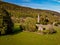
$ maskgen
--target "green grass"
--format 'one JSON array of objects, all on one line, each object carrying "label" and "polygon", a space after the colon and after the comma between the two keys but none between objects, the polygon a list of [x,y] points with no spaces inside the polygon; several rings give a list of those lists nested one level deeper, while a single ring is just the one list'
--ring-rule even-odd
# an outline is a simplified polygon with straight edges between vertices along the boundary
[{"label": "green grass", "polygon": [[21,32],[17,34],[11,35],[0,36],[0,45],[60,45],[60,28],[55,27],[55,28],[57,31],[57,33],[56,34],[52,34],[42,35],[31,32]]}]

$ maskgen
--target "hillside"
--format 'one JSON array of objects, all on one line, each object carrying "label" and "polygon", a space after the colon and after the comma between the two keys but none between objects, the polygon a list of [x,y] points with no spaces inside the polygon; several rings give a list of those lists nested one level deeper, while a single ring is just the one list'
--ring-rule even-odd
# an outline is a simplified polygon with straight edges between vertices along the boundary
[{"label": "hillside", "polygon": [[17,17],[19,19],[21,17],[31,17],[36,18],[38,14],[42,17],[44,18],[48,17],[51,22],[52,19],[52,22],[55,21],[59,20],[58,21],[60,20],[60,13],[53,11],[48,10],[36,9],[31,8],[27,7],[20,6],[13,4],[5,2],[0,1],[0,8],[2,8],[8,11],[9,14],[16,20]]},{"label": "hillside", "polygon": [[[60,45],[60,24],[59,26],[60,22],[60,13],[53,11],[49,10],[35,9],[28,7],[19,6],[17,5],[6,2],[4,2],[0,1],[0,45]],[[46,27],[43,27],[41,25],[41,27],[42,30],[37,29],[40,28],[40,27],[37,26],[36,24],[37,24],[40,26],[41,23],[43,26],[45,25],[46,26],[49,24],[50,24],[47,28],[49,29],[46,29]],[[40,19],[38,24],[37,20],[37,17],[40,16],[40,18],[38,19]],[[53,23],[55,22],[58,22],[56,23],[55,24],[54,26]]]}]

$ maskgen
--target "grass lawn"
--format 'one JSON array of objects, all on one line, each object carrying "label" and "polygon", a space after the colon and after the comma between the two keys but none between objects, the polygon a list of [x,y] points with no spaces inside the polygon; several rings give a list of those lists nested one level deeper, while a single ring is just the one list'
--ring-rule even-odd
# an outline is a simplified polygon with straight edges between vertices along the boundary
[{"label": "grass lawn", "polygon": [[22,32],[12,35],[10,35],[0,36],[0,45],[60,45],[60,28],[57,28],[56,26],[57,33],[56,34],[52,34],[42,35],[31,32]]}]

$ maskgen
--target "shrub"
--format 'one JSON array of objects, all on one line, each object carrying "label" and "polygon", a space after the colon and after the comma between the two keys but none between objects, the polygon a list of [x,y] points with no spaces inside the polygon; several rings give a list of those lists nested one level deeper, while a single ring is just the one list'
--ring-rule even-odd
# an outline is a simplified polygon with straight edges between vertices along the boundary
[{"label": "shrub", "polygon": [[24,25],[23,23],[22,25],[25,31],[27,31],[34,32],[36,29],[36,25],[35,27],[36,23],[36,20],[34,18],[28,17],[25,19]]},{"label": "shrub", "polygon": [[40,21],[41,24],[46,25],[50,22],[48,21],[50,20],[42,18]]},{"label": "shrub", "polygon": [[58,23],[55,23],[54,26],[58,26]]},{"label": "shrub", "polygon": [[44,30],[43,33],[47,34],[51,34],[56,33],[56,30],[52,29],[54,30]]},{"label": "shrub", "polygon": [[58,32],[57,31],[53,29],[51,31],[50,29],[48,33],[51,34]]}]

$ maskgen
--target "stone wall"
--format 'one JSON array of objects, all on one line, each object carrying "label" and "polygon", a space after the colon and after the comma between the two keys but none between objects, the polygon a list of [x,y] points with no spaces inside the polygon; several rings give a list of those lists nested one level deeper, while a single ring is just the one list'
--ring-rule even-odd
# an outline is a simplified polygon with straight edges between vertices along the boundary
[{"label": "stone wall", "polygon": [[12,22],[10,14],[7,12],[7,10],[0,8],[0,34],[7,34],[12,32],[13,24],[13,22]]}]

